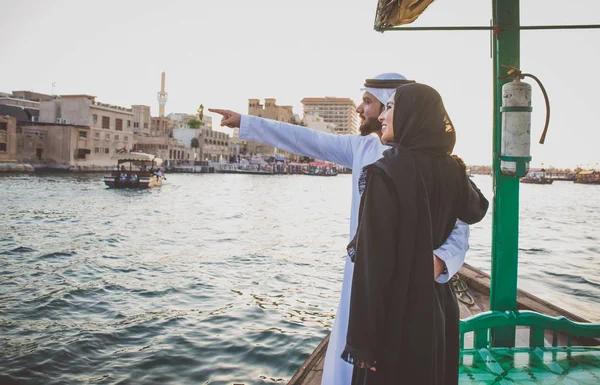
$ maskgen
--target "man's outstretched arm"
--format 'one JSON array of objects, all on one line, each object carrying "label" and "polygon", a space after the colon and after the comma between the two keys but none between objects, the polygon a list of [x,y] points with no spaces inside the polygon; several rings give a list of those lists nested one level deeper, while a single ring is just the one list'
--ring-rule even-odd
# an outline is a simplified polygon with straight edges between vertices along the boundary
[{"label": "man's outstretched arm", "polygon": [[464,262],[466,254],[469,248],[468,240],[469,238],[469,225],[460,220],[457,220],[454,229],[442,246],[434,251],[434,259],[436,257],[444,263],[447,270],[447,272],[440,273],[435,280],[439,283],[443,283],[448,282],[453,275],[455,275],[462,266]]},{"label": "man's outstretched arm", "polygon": [[240,138],[262,142],[287,151],[301,155],[332,162],[351,168],[353,159],[353,140],[357,139],[355,135],[336,135],[317,131],[309,128],[254,116],[243,115],[227,110],[208,109],[209,111],[222,114],[221,126],[240,127]]}]

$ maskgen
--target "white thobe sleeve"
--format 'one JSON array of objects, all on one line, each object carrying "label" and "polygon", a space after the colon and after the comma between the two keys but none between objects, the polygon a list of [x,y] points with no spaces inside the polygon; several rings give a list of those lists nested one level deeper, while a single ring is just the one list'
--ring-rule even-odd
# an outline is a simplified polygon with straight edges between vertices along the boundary
[{"label": "white thobe sleeve", "polygon": [[241,139],[258,141],[293,153],[339,164],[352,169],[353,155],[353,148],[358,135],[336,135],[317,131],[309,128],[254,116],[242,115],[239,133]]},{"label": "white thobe sleeve", "polygon": [[466,253],[469,249],[469,245],[468,241],[469,237],[469,225],[458,219],[452,232],[441,247],[435,250],[433,253],[446,263],[448,274],[442,274],[435,280],[439,283],[444,283],[449,281],[451,277],[455,275],[462,266],[464,262]]}]

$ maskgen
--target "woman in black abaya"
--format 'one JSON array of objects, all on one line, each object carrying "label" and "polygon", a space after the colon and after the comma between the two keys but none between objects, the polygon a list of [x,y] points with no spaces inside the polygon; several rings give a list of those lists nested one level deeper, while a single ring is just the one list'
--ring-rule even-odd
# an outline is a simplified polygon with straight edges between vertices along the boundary
[{"label": "woman in black abaya", "polygon": [[433,250],[441,246],[452,230],[457,218],[470,224],[480,221],[487,211],[488,202],[470,181],[463,166],[451,155],[455,142],[455,132],[439,94],[431,87],[418,83],[398,87],[379,119],[382,123],[382,141],[392,145],[378,162],[365,168],[361,185],[362,195],[357,234],[348,247],[355,264],[351,296],[347,343],[342,358],[355,365],[352,385],[369,384],[449,385],[458,383],[458,339],[459,311],[454,293],[449,283],[440,284],[433,280]]}]

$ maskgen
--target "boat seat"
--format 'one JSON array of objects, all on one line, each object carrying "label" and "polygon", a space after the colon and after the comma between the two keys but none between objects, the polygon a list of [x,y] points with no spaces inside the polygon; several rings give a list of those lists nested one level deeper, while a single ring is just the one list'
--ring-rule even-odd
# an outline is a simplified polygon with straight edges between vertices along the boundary
[{"label": "boat seat", "polygon": [[[595,385],[600,384],[600,346],[573,346],[573,341],[587,341],[599,345],[595,339],[600,337],[600,325],[594,324],[573,322],[564,317],[552,317],[529,311],[488,311],[461,321],[460,330],[460,357],[459,384],[497,385],[522,384],[544,384]],[[529,346],[515,347],[491,347],[490,336],[494,328],[525,327],[529,329]],[[472,334],[472,346],[465,348],[465,340],[471,340],[469,334]]]}]

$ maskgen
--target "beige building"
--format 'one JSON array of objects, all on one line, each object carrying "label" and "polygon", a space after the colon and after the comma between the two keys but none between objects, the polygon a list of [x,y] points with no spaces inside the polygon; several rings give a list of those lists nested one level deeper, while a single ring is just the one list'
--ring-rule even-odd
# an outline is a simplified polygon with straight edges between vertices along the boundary
[{"label": "beige building", "polygon": [[16,154],[17,136],[16,132],[17,128],[17,122],[15,118],[7,116],[0,116],[0,162],[16,162]]},{"label": "beige building", "polygon": [[201,131],[201,135],[199,139],[199,160],[204,161],[209,160],[214,162],[218,162],[222,161],[226,162],[230,162],[230,136],[226,133],[215,131],[208,127],[204,127],[200,129]]},{"label": "beige building", "polygon": [[101,166],[90,162],[91,147],[90,130],[89,126],[82,126],[62,124],[19,121],[17,125],[17,162],[68,169],[80,167]]},{"label": "beige building", "polygon": [[83,162],[87,165],[102,166],[111,166],[114,162],[113,155],[120,149],[130,149],[134,147],[133,127],[134,115],[131,109],[123,107],[96,102],[94,96],[84,95],[65,95],[53,100],[40,102],[40,123],[53,123],[61,125],[75,125],[89,128],[87,134],[83,131],[79,132],[79,142],[85,141],[85,147],[81,147],[81,151],[89,150],[88,156],[76,158],[78,164]]},{"label": "beige building", "polygon": [[301,102],[304,108],[304,115],[316,114],[322,117],[325,122],[335,124],[335,134],[356,134],[358,131],[358,119],[356,111],[357,106],[350,98],[344,98],[326,97],[324,98],[304,98]]},{"label": "beige building", "polygon": [[[199,119],[198,115],[195,115],[183,113],[172,113],[166,116],[174,122],[174,128],[190,128],[188,123],[190,119]],[[203,123],[202,127],[212,128],[212,117],[204,115],[201,120]]]},{"label": "beige building", "polygon": [[302,121],[305,126],[314,130],[322,132],[336,134],[336,128],[335,124],[326,122],[322,117],[315,113],[305,114]]},{"label": "beige building", "polygon": [[162,136],[163,137],[155,136],[136,136],[136,149],[139,151],[155,155],[160,158],[165,162],[193,161],[195,152],[192,148],[184,146],[182,142],[176,139]]},{"label": "beige building", "polygon": [[[260,99],[249,99],[248,108],[248,114],[274,120],[295,124],[296,122],[296,117],[293,113],[293,106],[277,106],[275,98],[265,98],[265,105],[260,104]],[[268,157],[277,156],[286,158],[290,160],[298,160],[299,156],[263,143],[249,140],[242,140],[240,146],[240,152],[243,152],[247,155],[259,155],[264,158]],[[239,129],[234,129],[234,137],[239,138]]]},{"label": "beige building", "polygon": [[171,137],[175,125],[174,124],[175,122],[168,118],[164,117],[151,117],[151,123],[150,136],[162,136]]},{"label": "beige building", "polygon": [[134,115],[133,124],[133,132],[137,134],[150,135],[151,119],[151,115],[150,106],[142,105],[132,105],[132,111]]}]

